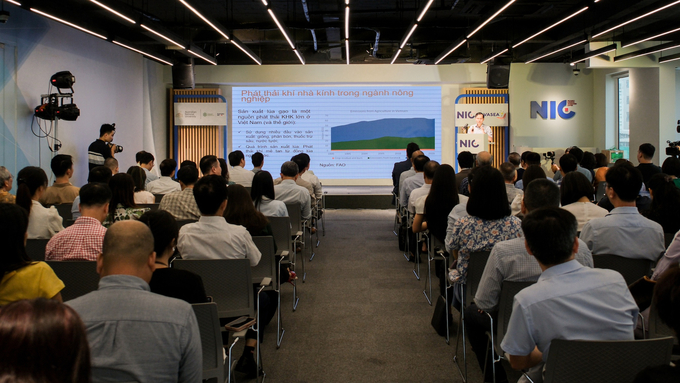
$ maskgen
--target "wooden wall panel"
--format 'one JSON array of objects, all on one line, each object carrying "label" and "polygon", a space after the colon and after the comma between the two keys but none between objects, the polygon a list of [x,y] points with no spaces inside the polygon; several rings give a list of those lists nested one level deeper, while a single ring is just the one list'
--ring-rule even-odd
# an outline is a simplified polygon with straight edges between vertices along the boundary
[{"label": "wooden wall panel", "polygon": [[[494,144],[490,145],[489,151],[493,156],[493,166],[499,168],[501,163],[503,163],[508,154],[505,152],[506,142],[505,131],[504,127],[495,126],[491,126]],[[505,103],[505,100],[503,96],[497,97],[466,97],[460,100],[465,104],[484,104]],[[502,95],[508,95],[508,89],[465,88],[463,90],[463,94],[476,95],[474,94],[485,95],[491,95],[495,94]]]}]

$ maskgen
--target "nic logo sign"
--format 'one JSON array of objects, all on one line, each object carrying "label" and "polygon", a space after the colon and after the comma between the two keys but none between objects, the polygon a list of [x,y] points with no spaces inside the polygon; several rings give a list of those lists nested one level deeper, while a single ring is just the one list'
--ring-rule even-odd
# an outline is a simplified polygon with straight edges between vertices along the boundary
[{"label": "nic logo sign", "polygon": [[574,112],[572,107],[578,104],[573,100],[564,100],[559,103],[555,101],[542,101],[540,104],[535,101],[531,101],[530,108],[530,119],[536,119],[537,115],[544,119],[548,119],[555,120],[558,114],[561,119],[570,119],[574,117],[576,113]]}]

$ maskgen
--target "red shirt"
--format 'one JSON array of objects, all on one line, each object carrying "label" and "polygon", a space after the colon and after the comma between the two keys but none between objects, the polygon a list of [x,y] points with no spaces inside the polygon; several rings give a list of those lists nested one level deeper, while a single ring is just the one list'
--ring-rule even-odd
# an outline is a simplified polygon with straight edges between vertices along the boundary
[{"label": "red shirt", "polygon": [[49,261],[82,260],[96,261],[98,255],[102,250],[103,242],[106,229],[97,219],[90,217],[85,217],[81,216],[75,221],[73,225],[61,231],[51,238],[46,247],[46,252],[45,259]]}]

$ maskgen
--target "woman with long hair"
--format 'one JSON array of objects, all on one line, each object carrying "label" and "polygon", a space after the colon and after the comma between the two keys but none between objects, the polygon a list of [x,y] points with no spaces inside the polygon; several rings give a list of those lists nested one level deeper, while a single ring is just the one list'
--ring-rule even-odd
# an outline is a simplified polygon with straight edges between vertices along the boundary
[{"label": "woman with long hair", "polygon": [[585,224],[592,219],[605,217],[609,212],[605,209],[593,203],[594,195],[593,187],[584,174],[574,171],[568,173],[562,178],[562,182],[560,187],[562,208],[569,211],[576,217],[578,225],[576,229],[580,232]]},{"label": "woman with long hair", "polygon": [[218,162],[220,163],[221,171],[221,175],[225,180],[227,185],[233,185],[236,184],[232,181],[230,181],[229,171],[229,167],[225,159],[223,158],[218,158]]},{"label": "woman with long hair", "polygon": [[75,310],[62,303],[42,298],[18,301],[0,308],[0,378],[1,382],[85,383],[89,383],[91,379],[90,353],[85,326]]},{"label": "woman with long hair", "polygon": [[430,191],[425,199],[422,208],[416,202],[416,213],[413,224],[414,232],[418,229],[424,230],[428,229],[433,236],[442,243],[444,243],[446,232],[448,215],[459,202],[459,198],[455,182],[455,171],[449,164],[443,164],[438,167],[434,174]]},{"label": "woman with long hair", "polygon": [[0,254],[0,306],[22,299],[29,299],[41,297],[62,301],[60,292],[64,287],[63,283],[45,262],[33,262],[29,257],[25,248],[27,230],[29,222],[28,215],[24,209],[14,204],[0,204],[0,241],[3,245],[3,250]]},{"label": "woman with long hair", "polygon": [[109,206],[109,214],[103,225],[107,227],[118,221],[131,219],[138,220],[147,210],[151,210],[147,208],[138,208],[134,200],[134,189],[135,185],[133,179],[129,174],[123,173],[118,173],[112,177],[109,183],[112,193],[112,197]]},{"label": "woman with long hair", "polygon": [[267,216],[280,217],[288,217],[288,211],[284,202],[275,200],[275,191],[272,177],[269,172],[264,170],[255,174],[252,182],[251,193],[251,197],[256,210]]},{"label": "woman with long hair", "polygon": [[594,171],[595,171],[595,176],[593,179],[593,184],[596,191],[600,182],[606,182],[605,178],[608,167],[609,162],[608,158],[605,154],[601,153],[594,154],[596,163]]},{"label": "woman with long hair", "polygon": [[44,170],[38,167],[29,166],[22,169],[17,176],[17,187],[16,204],[25,209],[29,215],[28,238],[33,239],[43,238],[48,239],[58,232],[64,229],[62,223],[63,221],[55,207],[46,208],[41,205],[39,200],[47,188],[48,179]]},{"label": "woman with long hair", "polygon": [[256,210],[253,204],[246,188],[241,185],[236,184],[228,187],[228,203],[223,215],[228,223],[238,225],[244,226],[252,236],[267,235],[271,235],[272,231],[268,221],[264,214]]},{"label": "woman with long hair", "polygon": [[146,174],[144,170],[139,166],[131,166],[126,172],[132,177],[134,185],[134,202],[137,204],[151,204],[155,203],[155,196],[151,193],[145,190],[146,178]]},{"label": "woman with long hair", "polygon": [[672,177],[663,173],[659,173],[652,176],[647,183],[648,188],[652,201],[649,209],[644,215],[648,218],[660,224],[663,228],[665,233],[677,233],[680,229],[680,219],[677,218],[680,216],[680,190],[674,184]]}]

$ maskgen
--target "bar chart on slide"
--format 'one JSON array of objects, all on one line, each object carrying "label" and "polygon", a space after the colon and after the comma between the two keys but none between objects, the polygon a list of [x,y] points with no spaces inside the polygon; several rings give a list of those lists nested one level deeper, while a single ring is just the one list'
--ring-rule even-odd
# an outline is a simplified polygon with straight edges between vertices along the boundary
[{"label": "bar chart on slide", "polygon": [[309,154],[312,160],[310,168],[321,178],[344,179],[366,179],[389,178],[394,163],[405,159],[405,147],[410,142],[416,142],[431,159],[441,161],[441,88],[437,86],[367,87],[234,87],[232,95],[232,150],[242,150],[247,157],[258,151],[265,155],[265,169],[276,175],[280,172],[278,167],[297,153],[304,152]]}]

